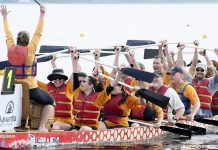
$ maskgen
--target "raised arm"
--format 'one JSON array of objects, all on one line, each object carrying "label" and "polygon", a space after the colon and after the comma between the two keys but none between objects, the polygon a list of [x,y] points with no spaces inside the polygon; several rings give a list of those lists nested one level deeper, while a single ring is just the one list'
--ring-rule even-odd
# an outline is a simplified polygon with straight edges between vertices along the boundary
[{"label": "raised arm", "polygon": [[78,74],[80,71],[80,65],[78,63],[79,59],[79,55],[80,53],[76,51],[76,48],[74,47],[70,47],[69,49],[71,53],[71,56],[73,68],[73,78],[72,76],[70,77],[74,79],[71,79],[73,83],[74,89],[75,91],[79,86],[79,79]]},{"label": "raised arm", "polygon": [[7,17],[10,11],[8,11],[6,5],[1,5],[1,9],[0,10],[3,18],[3,22],[4,28],[6,39],[7,49],[9,49],[13,44],[14,46],[14,41],[12,33],[9,26]]},{"label": "raised arm", "polygon": [[[132,60],[130,54],[131,53],[126,53],[128,54],[125,54],[126,59],[131,67],[133,67]],[[130,48],[129,47],[125,47],[125,52],[130,52]]]},{"label": "raised arm", "polygon": [[207,63],[207,66],[210,67],[214,67],[213,62],[212,63],[211,58],[210,60],[207,54],[207,51],[205,50],[201,50],[200,49],[199,54],[204,57]]},{"label": "raised arm", "polygon": [[44,19],[45,11],[46,11],[44,6],[42,4],[40,7],[40,15],[37,27],[36,28],[34,35],[30,43],[29,43],[27,47],[28,47],[29,51],[28,52],[29,54],[27,55],[31,55],[35,54],[37,48],[39,44],[41,38],[42,32],[44,25]]},{"label": "raised arm", "polygon": [[51,64],[53,69],[56,69],[57,67],[56,63],[57,57],[56,55],[52,55],[53,59],[52,57]]},{"label": "raised arm", "polygon": [[218,58],[218,48],[215,48],[214,52],[217,56]]},{"label": "raised arm", "polygon": [[[115,49],[115,53],[116,51],[115,56],[115,57],[113,65],[118,67],[119,65],[119,57],[121,49],[121,47],[120,46],[116,46]],[[117,69],[113,68],[110,74],[111,77],[115,77],[117,73]]]},{"label": "raised arm", "polygon": [[183,67],[184,67],[183,57],[182,52],[185,47],[185,45],[181,43],[179,43],[177,47],[178,49],[177,59],[176,66]]},{"label": "raised arm", "polygon": [[174,65],[174,61],[172,56],[170,52],[169,52],[167,40],[164,40],[163,43],[164,50],[167,62],[166,65],[166,70],[169,71]]},{"label": "raised arm", "polygon": [[196,74],[195,73],[196,66],[198,62],[198,48],[197,47],[199,46],[199,42],[196,40],[195,39],[194,44],[196,47],[194,53],[193,60],[192,58],[192,63],[189,69],[189,73],[192,75]]},{"label": "raised arm", "polygon": [[164,50],[163,47],[166,47],[168,50],[168,47],[167,40],[162,41],[160,43],[162,44],[158,45],[159,53],[160,58],[162,59],[163,65],[164,70],[166,70],[167,66],[166,59],[164,54]]}]

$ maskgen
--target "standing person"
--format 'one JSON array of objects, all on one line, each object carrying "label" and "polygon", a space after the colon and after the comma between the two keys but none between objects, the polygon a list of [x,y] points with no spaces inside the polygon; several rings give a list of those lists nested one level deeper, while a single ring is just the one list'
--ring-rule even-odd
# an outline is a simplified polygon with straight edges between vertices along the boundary
[{"label": "standing person", "polygon": [[8,52],[8,59],[11,66],[16,68],[16,81],[25,82],[28,84],[29,88],[29,92],[30,98],[40,104],[44,105],[42,112],[41,120],[40,123],[38,131],[47,131],[47,128],[45,127],[46,123],[48,120],[50,115],[53,114],[54,108],[54,100],[51,95],[50,95],[45,91],[41,89],[38,87],[36,77],[35,79],[36,73],[36,68],[35,53],[40,40],[42,31],[44,24],[45,7],[44,6],[40,6],[40,16],[37,28],[36,29],[35,33],[30,43],[29,40],[29,33],[26,31],[20,31],[17,36],[17,44],[14,43],[13,36],[10,29],[7,18],[9,12],[7,9],[6,5],[2,5],[0,10],[2,15],[3,19],[4,28],[6,36],[6,41]]},{"label": "standing person", "polygon": [[200,101],[198,96],[195,90],[190,84],[191,83],[183,81],[183,71],[181,67],[173,67],[170,71],[170,76],[171,86],[179,95],[182,101],[185,106],[185,114],[184,112],[185,117],[189,120],[193,120],[195,115],[196,115],[200,107]]}]

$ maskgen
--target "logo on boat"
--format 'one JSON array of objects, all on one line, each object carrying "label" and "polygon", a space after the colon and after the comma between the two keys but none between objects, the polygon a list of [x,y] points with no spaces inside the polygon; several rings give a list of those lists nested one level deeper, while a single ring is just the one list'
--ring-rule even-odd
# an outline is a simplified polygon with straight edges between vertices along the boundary
[{"label": "logo on boat", "polygon": [[14,105],[13,101],[11,101],[7,104],[5,112],[7,114],[9,114],[13,113],[14,109]]},{"label": "logo on boat", "polygon": [[1,148],[2,146],[4,148],[6,144],[5,140],[2,140],[1,144]]},{"label": "logo on boat", "polygon": [[29,134],[29,142],[32,143],[52,143],[59,144],[59,140],[60,141],[59,139],[61,138],[57,137],[41,137],[37,136],[37,138],[35,135],[31,134]]}]

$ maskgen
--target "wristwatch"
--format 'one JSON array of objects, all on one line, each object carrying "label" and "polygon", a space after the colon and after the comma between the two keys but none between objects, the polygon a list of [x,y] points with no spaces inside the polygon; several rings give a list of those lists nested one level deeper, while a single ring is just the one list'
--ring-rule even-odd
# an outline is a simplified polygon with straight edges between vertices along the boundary
[{"label": "wristwatch", "polygon": [[175,117],[174,115],[172,119],[176,121],[178,121],[177,117],[176,119]]}]

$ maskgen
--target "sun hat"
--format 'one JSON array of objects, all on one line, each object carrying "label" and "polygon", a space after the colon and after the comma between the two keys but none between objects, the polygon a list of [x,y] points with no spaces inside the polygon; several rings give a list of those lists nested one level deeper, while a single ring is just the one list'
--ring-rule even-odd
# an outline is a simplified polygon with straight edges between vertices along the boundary
[{"label": "sun hat", "polygon": [[47,78],[49,81],[53,81],[53,78],[58,76],[62,76],[64,80],[67,80],[68,78],[64,73],[63,69],[57,68],[55,70],[54,68],[51,74],[47,76]]}]

